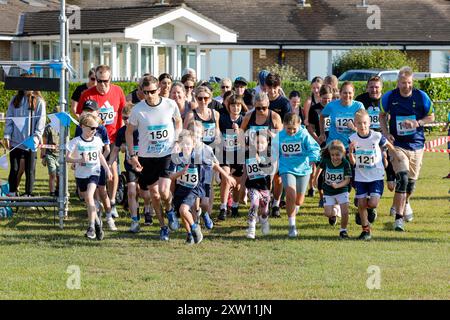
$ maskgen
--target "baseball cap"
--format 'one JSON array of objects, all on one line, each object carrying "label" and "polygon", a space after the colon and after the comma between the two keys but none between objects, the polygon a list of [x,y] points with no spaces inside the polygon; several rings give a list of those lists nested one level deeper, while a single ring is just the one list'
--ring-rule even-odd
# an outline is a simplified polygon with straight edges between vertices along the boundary
[{"label": "baseball cap", "polygon": [[238,83],[242,83],[246,86],[248,85],[248,81],[243,77],[240,76],[238,77],[234,80],[234,85],[236,85]]},{"label": "baseball cap", "polygon": [[86,109],[94,111],[97,111],[99,108],[97,102],[93,100],[88,100],[84,102],[82,110],[86,110]]}]

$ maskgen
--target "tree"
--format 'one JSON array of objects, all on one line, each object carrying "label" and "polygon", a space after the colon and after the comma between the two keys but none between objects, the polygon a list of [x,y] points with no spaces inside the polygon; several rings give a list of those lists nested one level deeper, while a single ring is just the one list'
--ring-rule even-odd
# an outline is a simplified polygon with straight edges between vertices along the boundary
[{"label": "tree", "polygon": [[351,50],[336,59],[333,64],[333,73],[339,77],[344,72],[351,69],[399,69],[404,66],[409,66],[417,71],[418,69],[416,60],[407,56],[407,54],[398,50],[367,49],[359,49],[355,50]]},{"label": "tree", "polygon": [[271,73],[280,75],[281,79],[284,81],[289,81],[293,82],[300,81],[306,79],[306,78],[305,74],[301,74],[298,70],[291,66],[287,64],[282,65],[276,64],[275,64],[271,66],[265,66],[267,67],[263,68]]}]

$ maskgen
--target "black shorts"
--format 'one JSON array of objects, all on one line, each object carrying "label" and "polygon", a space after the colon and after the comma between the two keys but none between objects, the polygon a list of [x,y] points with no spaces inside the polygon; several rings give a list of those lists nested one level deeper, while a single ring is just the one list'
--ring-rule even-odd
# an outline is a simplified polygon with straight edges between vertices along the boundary
[{"label": "black shorts", "polygon": [[138,181],[140,175],[141,174],[133,170],[126,170],[124,174],[126,179],[126,183],[134,183]]},{"label": "black shorts", "polygon": [[99,176],[96,176],[94,175],[87,178],[76,178],[76,182],[80,192],[86,192],[87,190],[88,184],[93,183],[97,185],[98,185],[99,181]]},{"label": "black shorts", "polygon": [[155,184],[160,178],[171,178],[168,171],[170,167],[171,161],[171,155],[167,155],[167,156],[159,158],[145,158],[139,157],[139,162],[143,168],[139,181],[139,185],[142,190],[148,190],[148,186]]},{"label": "black shorts", "polygon": [[99,180],[98,181],[98,185],[101,186],[106,186],[106,173],[102,165],[100,172]]}]

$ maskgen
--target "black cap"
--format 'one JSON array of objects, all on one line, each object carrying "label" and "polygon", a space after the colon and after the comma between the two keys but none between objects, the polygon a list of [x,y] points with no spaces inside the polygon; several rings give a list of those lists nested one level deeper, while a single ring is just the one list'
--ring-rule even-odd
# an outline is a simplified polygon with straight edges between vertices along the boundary
[{"label": "black cap", "polygon": [[97,102],[93,100],[88,100],[84,102],[82,110],[86,110],[86,109],[94,111],[98,111],[99,108]]},{"label": "black cap", "polygon": [[241,83],[245,85],[246,86],[248,85],[248,81],[243,77],[240,76],[238,77],[234,80],[234,85],[239,84],[237,83]]}]

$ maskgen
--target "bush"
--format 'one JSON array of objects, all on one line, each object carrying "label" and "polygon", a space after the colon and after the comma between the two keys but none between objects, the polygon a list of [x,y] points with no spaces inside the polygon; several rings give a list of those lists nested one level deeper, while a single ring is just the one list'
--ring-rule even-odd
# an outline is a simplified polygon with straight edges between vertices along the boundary
[{"label": "bush", "polygon": [[295,82],[296,81],[301,81],[306,79],[306,75],[304,73],[302,74],[296,69],[293,67],[287,64],[283,65],[275,64],[271,66],[265,66],[267,67],[263,68],[271,73],[275,73],[279,75],[283,81]]},{"label": "bush", "polygon": [[352,69],[399,69],[404,66],[409,66],[418,72],[418,67],[416,60],[407,56],[407,54],[397,50],[386,50],[376,49],[372,50],[368,49],[358,49],[349,51],[337,58],[333,65],[333,73],[338,76],[339,76],[346,71]]}]

